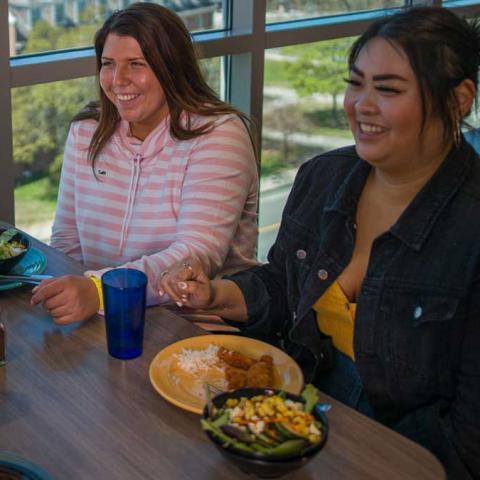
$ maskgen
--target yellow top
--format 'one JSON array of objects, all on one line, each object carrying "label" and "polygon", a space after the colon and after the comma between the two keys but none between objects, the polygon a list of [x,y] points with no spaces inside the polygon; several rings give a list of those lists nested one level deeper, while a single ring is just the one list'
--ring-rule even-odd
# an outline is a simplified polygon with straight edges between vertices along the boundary
[{"label": "yellow top", "polygon": [[356,308],[356,303],[351,303],[348,299],[336,280],[314,304],[313,308],[317,313],[317,324],[322,333],[332,337],[333,345],[339,350],[354,360],[353,341],[354,323]]}]

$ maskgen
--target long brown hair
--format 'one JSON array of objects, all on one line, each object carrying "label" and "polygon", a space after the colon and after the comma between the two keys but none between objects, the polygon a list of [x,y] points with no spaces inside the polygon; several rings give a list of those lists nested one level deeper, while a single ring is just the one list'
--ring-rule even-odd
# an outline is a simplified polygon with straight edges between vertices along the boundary
[{"label": "long brown hair", "polygon": [[[97,83],[99,90],[99,102],[89,103],[72,121],[93,118],[99,122],[89,145],[89,157],[93,165],[98,155],[115,131],[120,117],[115,106],[107,97],[100,86],[98,77],[101,67],[101,59],[105,43],[109,34],[132,37],[137,41],[147,62],[159,81],[164,91],[170,115],[170,132],[173,137],[180,140],[187,140],[207,133],[213,129],[213,120],[193,129],[191,125],[191,114],[210,116],[225,114],[235,114],[241,119],[247,129],[256,153],[256,145],[253,137],[254,129],[251,120],[243,113],[219,99],[215,92],[210,88],[204,79],[198,64],[190,34],[180,17],[170,10],[160,5],[151,3],[134,3],[126,8],[113,13],[95,34],[95,46],[97,70]],[[186,122],[181,117],[183,112],[186,116]]]}]

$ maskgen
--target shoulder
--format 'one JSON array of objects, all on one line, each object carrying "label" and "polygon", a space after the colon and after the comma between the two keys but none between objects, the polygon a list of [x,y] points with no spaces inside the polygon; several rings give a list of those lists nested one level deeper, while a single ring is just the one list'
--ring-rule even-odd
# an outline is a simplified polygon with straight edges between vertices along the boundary
[{"label": "shoulder", "polygon": [[348,146],[326,152],[313,158],[300,166],[295,182],[296,185],[301,185],[307,182],[313,189],[322,188],[326,186],[337,188],[345,179],[348,174],[361,159],[357,154],[354,146]]},{"label": "shoulder", "polygon": [[82,149],[88,149],[93,135],[98,125],[97,121],[92,119],[84,120],[76,121],[72,122],[70,126],[69,137],[69,141],[73,142],[75,148]]},{"label": "shoulder", "polygon": [[[232,157],[232,161],[239,156],[249,163],[255,163],[255,159],[253,143],[248,128],[236,114],[229,114],[204,117],[196,121],[209,124],[206,132],[196,137],[192,140],[195,152],[206,150],[220,152],[228,152]],[[200,126],[202,123],[197,123],[194,128]]]},{"label": "shoulder", "polygon": [[248,134],[248,131],[244,121],[235,113],[230,113],[226,114],[212,115],[207,116],[195,114],[191,116],[191,126],[195,129],[207,124],[212,127],[208,129],[208,133],[205,135],[212,135],[224,133],[228,133],[240,135]]}]

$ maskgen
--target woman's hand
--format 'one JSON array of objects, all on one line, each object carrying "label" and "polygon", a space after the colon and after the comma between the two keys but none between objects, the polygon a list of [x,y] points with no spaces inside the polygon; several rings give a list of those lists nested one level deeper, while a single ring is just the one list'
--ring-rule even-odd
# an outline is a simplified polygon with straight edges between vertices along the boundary
[{"label": "woman's hand", "polygon": [[65,324],[88,319],[96,313],[100,305],[97,289],[93,281],[85,277],[70,275],[42,281],[38,286],[33,289],[33,295],[31,301],[31,305],[40,305],[51,314],[55,323],[60,324]]},{"label": "woman's hand", "polygon": [[176,265],[169,270],[162,273],[159,282],[159,295],[168,294],[173,301],[180,307],[185,306],[196,310],[200,310],[239,322],[245,322],[248,316],[246,304],[241,290],[233,281],[223,279],[209,280],[199,260],[188,260]]},{"label": "woman's hand", "polygon": [[161,274],[158,287],[160,295],[168,294],[171,299],[180,307],[185,306],[195,309],[207,310],[212,307],[212,303],[214,295],[214,291],[212,283],[206,274],[201,264],[198,260],[189,260],[177,264]]}]

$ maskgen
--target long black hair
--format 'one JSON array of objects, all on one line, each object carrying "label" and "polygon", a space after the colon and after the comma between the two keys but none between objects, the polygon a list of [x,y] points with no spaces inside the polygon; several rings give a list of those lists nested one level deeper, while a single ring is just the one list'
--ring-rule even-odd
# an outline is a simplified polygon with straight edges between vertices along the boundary
[{"label": "long black hair", "polygon": [[407,57],[419,85],[422,105],[422,132],[429,113],[442,120],[445,140],[455,138],[459,133],[460,124],[468,114],[462,118],[454,88],[466,79],[470,79],[478,88],[478,72],[480,64],[480,30],[478,20],[467,21],[449,10],[438,7],[415,7],[383,18],[373,23],[353,44],[348,59],[348,64],[351,69],[363,47],[373,38],[379,37],[389,42],[393,47],[401,49]]}]

